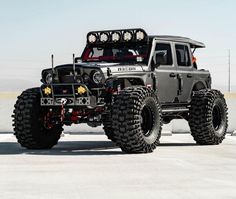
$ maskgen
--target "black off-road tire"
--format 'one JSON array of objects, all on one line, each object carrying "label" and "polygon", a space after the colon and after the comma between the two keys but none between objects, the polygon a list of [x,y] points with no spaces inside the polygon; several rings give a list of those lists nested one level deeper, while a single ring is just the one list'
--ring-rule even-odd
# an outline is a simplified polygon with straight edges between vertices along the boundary
[{"label": "black off-road tire", "polygon": [[108,139],[114,142],[116,141],[114,135],[114,131],[112,127],[112,118],[111,109],[110,111],[106,113],[102,116],[103,124],[103,129]]},{"label": "black off-road tire", "polygon": [[191,131],[192,136],[197,143],[203,145],[216,145],[221,143],[225,137],[226,132],[228,125],[228,119],[227,106],[223,94],[217,90],[205,89],[198,91],[194,92],[192,99],[190,111],[189,116],[189,124]]},{"label": "black off-road tire", "polygon": [[161,115],[161,111],[158,99],[155,94],[152,90],[145,87],[128,87],[121,91],[114,102],[112,118],[112,127],[114,131],[114,136],[116,143],[124,152],[131,153],[148,153],[153,151],[159,143],[159,141],[161,134],[162,124]]},{"label": "black off-road tire", "polygon": [[56,145],[58,141],[63,130],[62,125],[58,124],[49,129],[44,126],[43,119],[43,115],[44,111],[48,110],[48,108],[42,107],[40,105],[40,92],[39,88],[33,88],[25,91],[19,96],[14,107],[15,107],[13,114],[13,119],[14,133],[16,137],[18,142],[24,147],[31,149],[47,149],[51,148]]}]

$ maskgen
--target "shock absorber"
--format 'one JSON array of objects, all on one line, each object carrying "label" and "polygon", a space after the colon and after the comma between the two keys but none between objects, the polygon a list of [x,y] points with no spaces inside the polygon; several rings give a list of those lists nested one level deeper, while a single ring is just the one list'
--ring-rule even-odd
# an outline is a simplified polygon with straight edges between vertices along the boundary
[{"label": "shock absorber", "polygon": [[63,123],[65,116],[65,110],[64,105],[66,105],[67,99],[66,98],[62,98],[61,101],[61,112],[60,119],[62,123]]},{"label": "shock absorber", "polygon": [[70,119],[72,123],[76,123],[74,124],[78,123],[78,122],[80,118],[79,115],[82,113],[78,110],[73,110],[71,113]]}]

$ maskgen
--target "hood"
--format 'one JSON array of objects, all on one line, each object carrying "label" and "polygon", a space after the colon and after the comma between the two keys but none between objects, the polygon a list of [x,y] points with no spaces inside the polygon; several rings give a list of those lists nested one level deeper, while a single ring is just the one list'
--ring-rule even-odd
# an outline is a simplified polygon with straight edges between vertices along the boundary
[{"label": "hood", "polygon": [[[86,74],[87,74],[91,76],[94,72],[95,71],[100,71],[104,74],[104,79],[108,78],[108,74],[114,76],[120,76],[133,75],[143,73],[148,70],[148,66],[147,66],[143,64],[134,64],[114,63],[107,63],[87,62],[83,62],[81,63],[77,63],[75,64],[75,68],[76,74],[82,76]],[[63,65],[59,65],[55,67],[55,70],[59,79],[63,79],[63,77],[68,76],[74,77],[73,76],[74,72],[73,71],[73,64],[65,64]],[[47,70],[43,70],[42,75],[42,76],[44,80],[47,73]]]},{"label": "hood", "polygon": [[99,63],[101,62],[96,63],[92,62],[87,62],[89,63],[81,63],[77,65],[80,65],[87,68],[88,67],[95,67],[100,68],[103,72],[104,74],[107,73],[107,69],[108,71],[109,69],[111,74],[115,74],[131,72],[143,72],[148,70],[148,66],[147,66],[143,64],[133,64],[115,63]]},{"label": "hood", "polygon": [[[94,73],[96,73],[96,71],[100,71],[103,75],[103,82],[108,78],[111,76],[115,77],[116,76],[140,76],[140,73],[144,73],[148,70],[148,66],[145,65],[140,63],[141,64],[135,64],[113,63],[103,63],[87,62],[84,62],[80,63],[76,63],[75,66],[75,74],[73,70],[73,64],[69,64],[59,65],[54,68],[55,72],[55,76],[54,80],[57,82],[63,83],[67,83],[74,82],[75,78],[74,73],[78,79],[83,78],[84,78],[88,76],[91,78],[89,79],[93,78]],[[46,78],[48,74],[48,73],[52,73],[52,70],[53,69],[49,68],[42,71],[42,81],[46,83]]]}]

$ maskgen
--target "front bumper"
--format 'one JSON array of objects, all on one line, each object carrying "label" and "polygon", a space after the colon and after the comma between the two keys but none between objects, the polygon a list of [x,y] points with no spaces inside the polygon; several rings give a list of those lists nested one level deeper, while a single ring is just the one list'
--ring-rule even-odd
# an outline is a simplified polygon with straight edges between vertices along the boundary
[{"label": "front bumper", "polygon": [[[90,91],[86,85],[82,84],[52,84],[48,85],[44,84],[45,85],[42,85],[40,90],[41,92],[41,97],[40,102],[41,106],[61,106],[61,105],[73,107],[76,106],[82,106],[92,108],[98,106],[104,106],[104,98],[100,96],[96,95]],[[96,90],[99,91],[99,89]]]}]

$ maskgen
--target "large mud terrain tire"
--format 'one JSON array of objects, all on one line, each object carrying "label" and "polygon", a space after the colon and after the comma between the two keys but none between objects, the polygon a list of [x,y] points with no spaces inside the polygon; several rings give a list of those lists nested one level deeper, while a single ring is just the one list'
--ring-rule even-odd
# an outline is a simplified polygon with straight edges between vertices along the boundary
[{"label": "large mud terrain tire", "polygon": [[112,123],[111,110],[110,111],[103,115],[103,127],[105,134],[109,140],[113,141],[114,142],[116,141],[114,135],[114,131],[112,127]]},{"label": "large mud terrain tire", "polygon": [[153,151],[159,143],[159,141],[161,134],[162,125],[160,105],[159,104],[158,99],[153,91],[145,87],[129,87],[121,91],[114,102],[112,118],[112,125],[114,132],[114,136],[117,144],[124,152],[131,153],[148,153]]},{"label": "large mud terrain tire", "polygon": [[216,145],[221,143],[225,137],[226,132],[228,125],[228,119],[227,106],[223,95],[220,91],[216,90],[205,89],[205,90],[196,91],[193,96],[191,104],[190,112],[189,117],[189,123],[192,135],[194,139],[198,144],[205,145]]},{"label": "large mud terrain tire", "polygon": [[13,124],[15,133],[17,140],[21,145],[21,146],[25,147],[29,149],[48,149],[56,145],[60,137],[61,133],[63,129],[61,124],[56,124],[50,128],[46,128],[44,124],[45,113],[49,110],[49,108],[41,107],[40,104],[40,92],[39,88],[33,88],[25,91],[19,96],[16,102],[13,117]]}]

